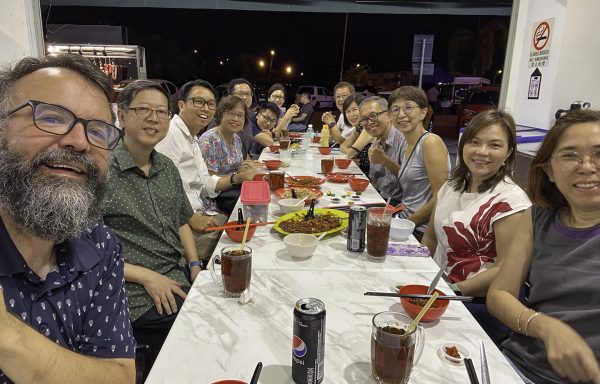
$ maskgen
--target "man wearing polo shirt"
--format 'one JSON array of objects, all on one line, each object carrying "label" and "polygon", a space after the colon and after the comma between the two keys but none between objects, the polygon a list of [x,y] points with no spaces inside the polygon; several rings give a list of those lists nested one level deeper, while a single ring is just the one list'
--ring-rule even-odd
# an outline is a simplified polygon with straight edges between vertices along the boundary
[{"label": "man wearing polo shirt", "polygon": [[391,196],[391,204],[396,205],[400,203],[402,198],[402,191],[398,179],[398,174],[400,170],[400,164],[406,150],[407,143],[404,137],[398,130],[393,128],[388,112],[388,104],[386,100],[378,96],[371,96],[363,101],[359,106],[360,116],[361,118],[360,123],[371,136],[375,138],[374,142],[369,150],[369,154],[370,168],[369,177],[374,186],[386,201]]},{"label": "man wearing polo shirt", "polygon": [[135,349],[123,283],[123,261],[121,243],[107,227],[97,222],[101,219],[101,208],[105,188],[108,152],[120,141],[121,131],[114,126],[109,101],[112,95],[112,81],[88,60],[77,55],[60,55],[43,59],[25,58],[13,68],[0,71],[0,383],[133,383],[135,379]]},{"label": "man wearing polo shirt", "polygon": [[[129,84],[121,93],[118,100],[118,113],[119,121],[125,132],[123,143],[115,148],[110,158],[108,194],[104,210],[104,220],[118,235],[124,245],[126,289],[135,338],[141,344],[149,344],[155,354],[159,351],[193,280],[201,270],[191,229],[188,223],[194,213],[187,198],[178,170],[169,158],[157,152],[154,148],[165,136],[169,127],[170,109],[168,96],[158,84],[145,80],[138,80]],[[184,274],[186,263],[189,267],[190,279]]]},{"label": "man wearing polo shirt", "polygon": [[212,198],[216,198],[220,192],[226,190],[247,180],[252,180],[259,168],[254,168],[248,171],[237,173],[231,176],[220,177],[215,175],[210,175],[199,147],[196,141],[198,133],[204,129],[213,119],[216,108],[216,92],[210,83],[199,79],[184,84],[180,90],[181,100],[178,101],[179,113],[171,119],[169,128],[165,138],[156,145],[156,150],[170,158],[176,166],[179,171],[187,197],[194,211],[189,223],[193,231],[197,254],[200,260],[205,263],[209,260],[222,232],[220,231],[204,232],[205,228],[223,225],[228,218],[219,212]]},{"label": "man wearing polo shirt", "polygon": [[336,123],[335,116],[330,112],[325,112],[322,117],[322,121],[330,127],[331,134],[337,143],[341,145],[351,135],[355,128],[345,124],[343,113],[343,104],[347,97],[355,93],[355,88],[350,82],[339,82],[334,88],[334,95],[336,106],[340,113],[340,115]]}]

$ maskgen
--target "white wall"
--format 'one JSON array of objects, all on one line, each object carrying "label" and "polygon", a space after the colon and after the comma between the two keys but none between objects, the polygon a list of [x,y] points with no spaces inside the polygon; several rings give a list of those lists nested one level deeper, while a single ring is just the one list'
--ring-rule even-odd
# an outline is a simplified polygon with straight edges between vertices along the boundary
[{"label": "white wall", "polygon": [[[590,101],[593,108],[600,109],[600,34],[594,30],[600,14],[600,1],[594,0],[521,0],[514,3],[513,16],[511,23],[511,34],[507,50],[506,73],[503,83],[503,95],[500,106],[514,115],[517,124],[546,129],[550,128],[554,121],[554,114],[558,108],[568,108],[572,101],[577,100]],[[545,19],[553,19],[553,30],[551,40],[549,65],[538,69],[543,73],[539,99],[528,99],[529,79],[535,68],[529,68],[528,64],[529,54],[531,50],[534,24]]]},{"label": "white wall", "polygon": [[0,5],[0,66],[5,66],[27,56],[42,57],[44,53],[43,36],[39,0],[1,0]]}]

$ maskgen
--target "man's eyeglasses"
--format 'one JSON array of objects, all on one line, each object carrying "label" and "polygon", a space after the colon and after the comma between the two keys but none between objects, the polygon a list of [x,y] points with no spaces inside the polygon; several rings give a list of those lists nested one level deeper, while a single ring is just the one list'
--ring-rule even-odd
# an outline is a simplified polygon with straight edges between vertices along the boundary
[{"label": "man's eyeglasses", "polygon": [[565,172],[569,172],[574,170],[580,165],[582,165],[586,157],[589,157],[590,162],[595,168],[600,170],[600,150],[599,150],[586,154],[580,154],[575,151],[568,151],[562,152],[555,156],[553,156],[556,160],[558,167]]},{"label": "man's eyeglasses", "polygon": [[237,113],[233,111],[227,110],[228,111],[224,111],[224,115],[231,119],[236,119],[241,120],[245,119],[245,114],[243,113]]},{"label": "man's eyeglasses", "polygon": [[241,98],[250,98],[252,97],[252,93],[250,92],[243,92],[239,91],[241,92],[234,92],[233,95],[234,95]]},{"label": "man's eyeglasses", "polygon": [[392,115],[396,115],[402,110],[406,116],[407,115],[410,114],[416,108],[418,108],[418,105],[411,103],[405,103],[405,104],[401,106],[395,105],[390,108],[390,114]]},{"label": "man's eyeglasses", "polygon": [[276,123],[277,119],[273,119],[262,113],[259,113],[259,114],[264,120],[268,125],[272,125]]},{"label": "man's eyeglasses", "polygon": [[78,117],[72,112],[64,107],[48,103],[33,100],[32,99],[2,115],[3,119],[27,106],[31,106],[33,117],[34,126],[42,131],[52,134],[59,135],[65,135],[69,133],[75,125],[79,122],[83,124],[87,140],[91,145],[102,149],[111,150],[115,148],[119,141],[124,135],[124,131],[109,123],[98,120],[89,120]]},{"label": "man's eyeglasses", "polygon": [[359,121],[360,125],[364,127],[368,122],[370,123],[374,123],[378,121],[380,115],[388,111],[386,110],[383,111],[371,113],[368,117],[362,118]]},{"label": "man's eyeglasses", "polygon": [[187,101],[191,101],[194,106],[198,108],[202,108],[207,105],[209,110],[215,110],[217,106],[217,102],[213,100],[207,101],[202,98],[188,98],[184,100]]},{"label": "man's eyeglasses", "polygon": [[336,95],[333,97],[337,100],[344,100],[349,96],[351,95],[348,94],[338,94],[340,95]]},{"label": "man's eyeglasses", "polygon": [[152,113],[156,113],[156,115],[159,119],[164,120],[169,120],[171,117],[171,112],[167,110],[163,109],[152,109],[148,107],[128,107],[127,109],[134,111],[137,116],[142,118],[146,118],[150,116]]}]

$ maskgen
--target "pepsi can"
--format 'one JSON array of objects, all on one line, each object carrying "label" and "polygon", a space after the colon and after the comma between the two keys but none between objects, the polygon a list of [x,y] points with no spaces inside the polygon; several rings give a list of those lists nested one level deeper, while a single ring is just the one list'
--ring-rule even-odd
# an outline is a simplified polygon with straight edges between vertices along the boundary
[{"label": "pepsi can", "polygon": [[367,209],[363,206],[351,206],[349,212],[349,222],[347,242],[347,250],[354,252],[363,252],[365,249],[365,240],[367,217]]},{"label": "pepsi can", "polygon": [[295,383],[300,384],[317,384],[322,382],[324,377],[324,358],[325,336],[325,317],[326,313],[324,303],[320,300],[313,298],[305,298],[297,301],[295,305],[293,323],[292,367],[292,377]]}]

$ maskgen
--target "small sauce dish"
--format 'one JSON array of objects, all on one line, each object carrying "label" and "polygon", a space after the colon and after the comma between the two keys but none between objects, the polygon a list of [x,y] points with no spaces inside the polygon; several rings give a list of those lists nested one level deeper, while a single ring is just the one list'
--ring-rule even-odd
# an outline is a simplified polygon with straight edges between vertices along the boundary
[{"label": "small sauce dish", "polygon": [[[469,350],[462,344],[458,342],[453,341],[449,341],[444,343],[440,346],[442,356],[447,360],[456,363],[462,363],[464,358],[469,358],[470,356]],[[452,346],[456,348],[460,356],[459,358],[452,356],[448,353],[448,349],[452,348]]]}]

